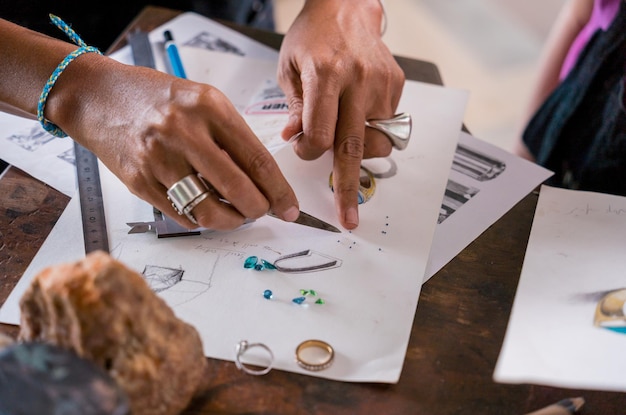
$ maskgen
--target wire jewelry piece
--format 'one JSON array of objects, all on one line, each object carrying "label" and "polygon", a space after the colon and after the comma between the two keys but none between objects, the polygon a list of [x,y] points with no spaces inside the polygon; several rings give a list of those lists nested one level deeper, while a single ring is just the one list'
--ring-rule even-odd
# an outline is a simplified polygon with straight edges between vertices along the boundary
[{"label": "wire jewelry piece", "polygon": [[[235,345],[235,363],[237,368],[250,375],[258,376],[267,374],[272,368],[274,357],[273,353],[268,346],[262,343],[248,343],[245,339]],[[254,348],[264,349],[268,355],[263,358],[268,361],[265,367],[258,369],[252,369],[251,366],[259,366],[248,363],[243,363],[241,360],[245,353]]]},{"label": "wire jewelry piece", "polygon": [[385,134],[389,138],[392,143],[393,147],[399,150],[404,150],[408,145],[411,136],[412,124],[412,119],[410,114],[406,113],[400,113],[389,119],[381,119],[367,120],[365,123],[366,127],[373,128]]},{"label": "wire jewelry piece", "polygon": [[306,340],[299,344],[296,349],[295,355],[298,365],[306,370],[313,371],[318,371],[326,369],[332,365],[334,358],[334,349],[327,343],[322,340]]},{"label": "wire jewelry piece", "polygon": [[207,187],[196,174],[190,174],[172,185],[167,192],[167,197],[178,214],[179,215],[185,215],[192,223],[197,224],[196,220],[191,211],[201,202],[209,196],[209,192]]},{"label": "wire jewelry piece", "polygon": [[[329,256],[308,249],[296,253],[284,255],[276,259],[273,264],[274,268],[280,272],[287,273],[300,273],[316,271],[335,267],[339,264],[338,260]],[[287,262],[288,265],[283,265],[282,262]],[[312,254],[316,254],[314,259]],[[321,256],[322,262],[319,261]]]}]

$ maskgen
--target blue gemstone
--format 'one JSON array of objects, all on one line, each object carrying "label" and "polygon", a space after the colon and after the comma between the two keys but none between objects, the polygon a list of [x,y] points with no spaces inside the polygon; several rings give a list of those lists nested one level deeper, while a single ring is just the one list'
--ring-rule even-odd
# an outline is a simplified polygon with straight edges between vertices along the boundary
[{"label": "blue gemstone", "polygon": [[271,263],[270,262],[263,259],[261,259],[261,262],[265,269],[269,269],[272,270],[277,268]]},{"label": "blue gemstone", "polygon": [[292,300],[292,301],[297,304],[303,304],[305,301],[306,300],[305,297],[297,297]]},{"label": "blue gemstone", "polygon": [[271,290],[265,290],[263,293],[264,298],[269,299],[271,299],[273,296],[273,294]]},{"label": "blue gemstone", "polygon": [[255,256],[251,256],[247,258],[246,259],[244,263],[244,268],[250,269],[255,267],[258,261],[258,258]]}]

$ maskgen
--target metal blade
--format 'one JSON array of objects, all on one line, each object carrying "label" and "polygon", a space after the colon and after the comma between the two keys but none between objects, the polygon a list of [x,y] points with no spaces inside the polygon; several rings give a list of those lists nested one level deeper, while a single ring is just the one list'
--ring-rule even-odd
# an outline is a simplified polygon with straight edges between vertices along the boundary
[{"label": "metal blade", "polygon": [[132,228],[128,231],[128,234],[143,233],[150,232],[154,232],[154,229],[153,224],[145,222],[131,222],[133,223],[128,223],[126,224]]},{"label": "metal blade", "polygon": [[337,233],[341,233],[341,230],[334,226],[313,216],[302,211],[300,211],[300,215],[295,221],[295,223],[320,229],[328,231]]},{"label": "metal blade", "polygon": [[[341,233],[341,230],[334,226],[311,215],[300,210],[300,216],[293,222],[295,223],[327,231],[337,233]],[[278,218],[273,212],[269,212],[268,215],[273,217]]]}]

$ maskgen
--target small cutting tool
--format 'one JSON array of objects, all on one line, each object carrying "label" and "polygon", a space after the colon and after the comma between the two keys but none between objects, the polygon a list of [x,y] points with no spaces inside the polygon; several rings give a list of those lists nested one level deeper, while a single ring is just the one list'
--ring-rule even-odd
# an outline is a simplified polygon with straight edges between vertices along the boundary
[{"label": "small cutting tool", "polygon": [[[153,211],[155,220],[150,222],[130,222],[126,224],[132,228],[127,232],[130,234],[152,232],[156,233],[158,238],[163,238],[185,236],[199,235],[204,228],[188,229],[180,225],[171,218],[165,215],[157,209],[155,207]],[[300,211],[300,215],[294,222],[294,223],[332,232],[341,233],[341,231],[336,227],[315,217],[304,212]],[[276,218],[278,217],[271,212],[267,215]],[[249,219],[245,223],[253,222],[255,220]]]}]

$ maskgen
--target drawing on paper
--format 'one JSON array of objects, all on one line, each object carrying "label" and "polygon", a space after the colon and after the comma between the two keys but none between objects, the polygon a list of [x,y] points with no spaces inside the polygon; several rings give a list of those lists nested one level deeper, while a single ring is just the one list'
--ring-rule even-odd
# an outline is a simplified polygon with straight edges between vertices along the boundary
[{"label": "drawing on paper", "polygon": [[479,193],[479,189],[469,186],[467,186],[452,180],[448,180],[442,203],[438,220],[439,225],[468,201]]},{"label": "drawing on paper", "polygon": [[495,178],[503,172],[506,167],[505,163],[493,157],[477,151],[461,144],[458,144],[453,159],[452,169],[461,173],[477,181],[487,181]]},{"label": "drawing on paper", "polygon": [[35,123],[28,131],[13,134],[7,137],[8,140],[28,151],[34,152],[49,142],[55,140],[55,137],[43,129],[39,123]]},{"label": "drawing on paper", "polygon": [[58,158],[72,165],[76,165],[75,155],[73,147],[57,155]]},{"label": "drawing on paper", "polygon": [[170,305],[174,307],[181,304],[186,303],[193,300],[209,290],[210,286],[210,278],[208,283],[200,281],[183,280],[184,270],[180,268],[173,268],[155,265],[146,265],[141,275],[154,292],[161,294],[166,292],[171,293],[176,295],[177,301],[174,302],[170,301]]},{"label": "drawing on paper", "polygon": [[241,56],[245,56],[245,53],[239,48],[233,44],[217,36],[205,31],[199,33],[191,39],[183,44],[183,45],[194,47],[220,52],[232,53]]},{"label": "drawing on paper", "polygon": [[307,250],[295,253],[284,255],[276,259],[273,263],[273,265],[278,271],[286,273],[301,273],[325,270],[340,267],[342,262],[338,259],[331,256],[315,251]]},{"label": "drawing on paper", "polygon": [[174,286],[181,281],[184,273],[183,269],[177,269],[152,265],[146,265],[142,273],[144,278],[152,290],[157,293],[161,292]]}]

